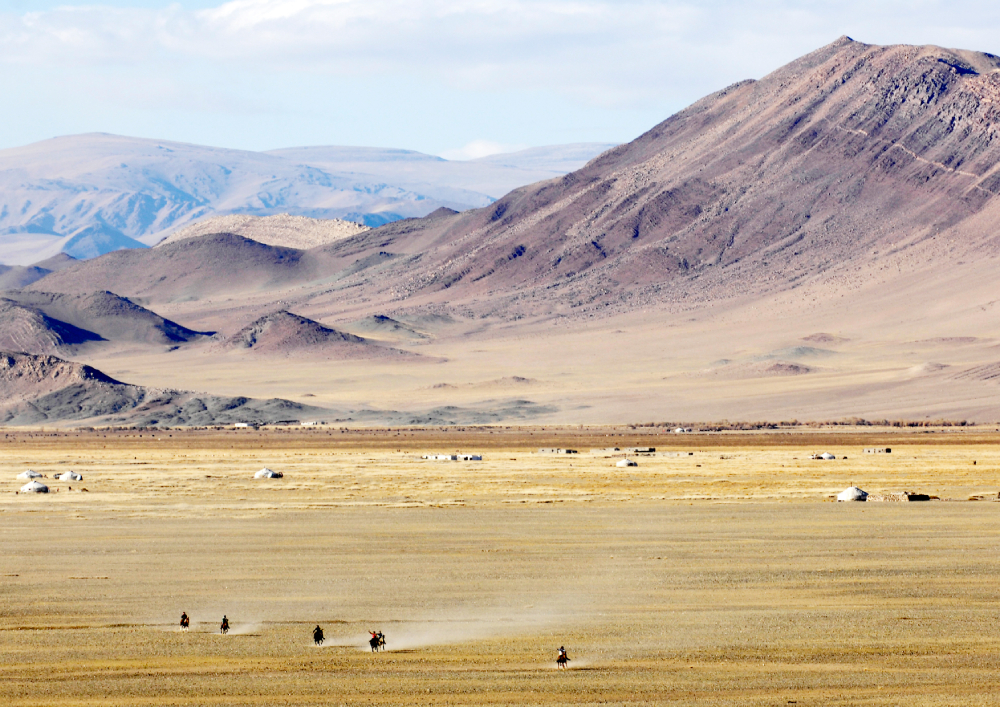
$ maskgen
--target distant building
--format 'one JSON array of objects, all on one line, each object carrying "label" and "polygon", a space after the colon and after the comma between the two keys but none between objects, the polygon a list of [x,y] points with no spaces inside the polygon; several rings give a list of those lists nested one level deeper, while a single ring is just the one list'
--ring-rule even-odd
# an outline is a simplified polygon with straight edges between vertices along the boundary
[{"label": "distant building", "polygon": [[435,454],[433,455],[423,455],[421,458],[425,460],[440,461],[482,461],[482,455],[476,454]]},{"label": "distant building", "polygon": [[552,448],[540,448],[538,451],[539,454],[576,454],[579,452],[574,449]]}]

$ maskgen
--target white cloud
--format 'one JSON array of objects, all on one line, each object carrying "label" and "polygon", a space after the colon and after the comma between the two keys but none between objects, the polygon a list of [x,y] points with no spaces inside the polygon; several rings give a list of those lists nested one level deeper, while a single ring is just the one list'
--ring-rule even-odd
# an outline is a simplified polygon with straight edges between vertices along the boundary
[{"label": "white cloud", "polygon": [[448,160],[472,160],[492,155],[514,152],[525,149],[530,146],[524,144],[514,145],[507,145],[483,139],[478,139],[470,142],[460,148],[445,150],[440,153],[441,157]]},{"label": "white cloud", "polygon": [[209,9],[186,12],[179,4],[156,10],[85,6],[0,17],[0,33],[5,63],[150,64],[163,69],[163,61],[202,61],[234,71],[276,70],[349,76],[413,75],[463,90],[553,91],[581,104],[597,106],[642,106],[672,93],[690,99],[741,78],[756,76],[845,33],[855,32],[866,41],[962,41],[976,48],[1000,50],[996,38],[1000,23],[999,13],[983,3],[975,15],[943,2],[846,2],[831,4],[782,1],[758,2],[671,0],[234,0]]},{"label": "white cloud", "polygon": [[[366,85],[365,100],[381,99],[406,122],[418,107],[394,104],[401,83],[434,91],[438,106],[420,106],[422,126],[432,121],[434,109],[443,115],[436,150],[486,134],[503,142],[535,142],[542,106],[559,108],[545,116],[549,134],[566,133],[566,139],[622,139],[628,135],[604,130],[628,112],[632,120],[654,120],[736,80],[757,77],[844,34],[873,43],[934,43],[1000,53],[1000,4],[983,0],[845,0],[833,4],[802,0],[316,0],[236,0],[193,11],[165,0],[162,9],[70,5],[29,13],[0,13],[0,71],[60,75],[98,96],[119,96],[119,102],[180,103],[209,110],[295,111],[296,99],[287,91],[278,99],[266,89],[280,81],[307,91],[336,91],[338,84],[353,97]],[[491,127],[467,125],[460,134],[447,134],[460,102],[493,110]],[[5,96],[30,107],[32,96]],[[318,105],[305,95],[297,104]],[[53,89],[39,82],[36,92]]]}]

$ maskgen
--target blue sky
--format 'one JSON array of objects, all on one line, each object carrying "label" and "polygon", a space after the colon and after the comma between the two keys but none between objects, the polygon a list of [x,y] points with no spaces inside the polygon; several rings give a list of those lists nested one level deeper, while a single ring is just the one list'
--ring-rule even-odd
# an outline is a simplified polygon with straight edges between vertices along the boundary
[{"label": "blue sky", "polygon": [[620,142],[629,140],[696,99],[740,79],[757,77],[844,34],[870,43],[929,43],[1000,53],[1000,3],[878,0],[841,2],[637,0],[188,0],[176,2],[111,0],[75,1],[0,0],[0,80],[4,109],[0,116],[0,149],[61,135],[97,131],[248,149],[328,144],[400,147],[457,157],[528,146],[585,141]]}]

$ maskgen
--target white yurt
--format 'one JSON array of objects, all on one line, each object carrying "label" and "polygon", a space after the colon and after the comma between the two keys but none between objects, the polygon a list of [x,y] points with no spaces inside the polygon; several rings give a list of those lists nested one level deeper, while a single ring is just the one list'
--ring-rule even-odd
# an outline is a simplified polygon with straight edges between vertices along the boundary
[{"label": "white yurt", "polygon": [[65,481],[80,481],[83,479],[82,475],[76,472],[71,471],[67,471],[56,475],[54,478],[58,480]]},{"label": "white yurt", "polygon": [[280,472],[276,472],[271,470],[267,468],[264,468],[255,473],[254,477],[255,479],[268,478],[282,478],[283,474]]},{"label": "white yurt", "polygon": [[868,493],[857,487],[852,486],[839,493],[837,497],[837,502],[866,501]]},{"label": "white yurt", "polygon": [[29,469],[21,473],[15,477],[19,480],[29,480],[34,479],[41,478],[43,475],[30,469]]},{"label": "white yurt", "polygon": [[819,453],[812,456],[811,458],[815,459],[826,460],[835,460],[836,456],[828,452]]},{"label": "white yurt", "polygon": [[617,467],[631,467],[638,466],[637,462],[627,458],[619,461],[616,464]]},{"label": "white yurt", "polygon": [[20,488],[20,493],[49,493],[49,488],[36,480],[32,480]]}]

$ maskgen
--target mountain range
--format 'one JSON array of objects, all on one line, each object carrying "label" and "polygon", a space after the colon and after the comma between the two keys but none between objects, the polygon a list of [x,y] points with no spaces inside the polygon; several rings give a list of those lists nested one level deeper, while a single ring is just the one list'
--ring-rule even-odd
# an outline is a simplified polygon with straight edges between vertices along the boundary
[{"label": "mountain range", "polygon": [[26,266],[61,252],[80,258],[91,258],[113,250],[150,246],[175,230],[212,216],[232,214],[263,216],[282,213],[326,219],[337,218],[374,226],[404,217],[422,216],[444,205],[457,210],[487,205],[512,188],[573,170],[611,145],[581,144],[535,148],[512,154],[469,161],[451,161],[413,151],[373,148],[314,147],[254,152],[101,134],[86,134],[53,139],[18,148],[0,150],[0,263]]},{"label": "mountain range", "polygon": [[[291,221],[257,241],[250,234],[261,222],[163,243],[154,249],[117,251],[49,273],[21,291],[79,298],[105,289],[194,332],[215,332],[213,341],[238,341],[276,327],[264,358],[252,348],[196,340],[168,346],[118,338],[85,344],[86,362],[135,385],[280,399],[330,410],[368,411],[366,420],[470,419],[447,410],[477,411],[485,419],[592,423],[654,421],[872,419],[1000,419],[1000,338],[995,281],[1000,180],[1000,57],[930,46],[875,46],[843,37],[758,80],[740,82],[699,100],[628,144],[611,148],[573,172],[514,189],[494,202],[460,212],[443,206],[426,215],[314,241],[294,234]],[[419,355],[355,356],[356,345],[382,347]],[[318,344],[324,355],[297,355]]]}]

